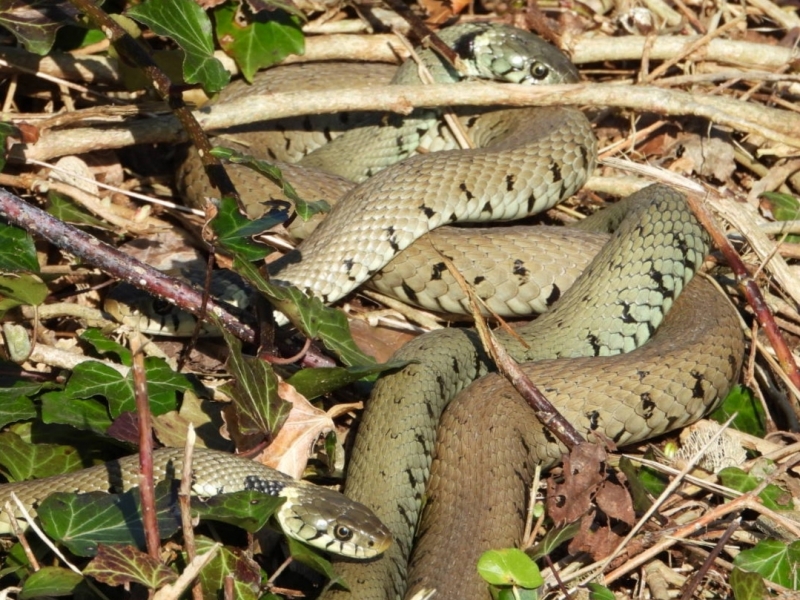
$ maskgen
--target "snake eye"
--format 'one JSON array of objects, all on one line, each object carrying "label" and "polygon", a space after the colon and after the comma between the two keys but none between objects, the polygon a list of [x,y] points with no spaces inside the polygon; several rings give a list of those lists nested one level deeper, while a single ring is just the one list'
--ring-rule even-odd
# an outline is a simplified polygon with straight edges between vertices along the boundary
[{"label": "snake eye", "polygon": [[534,79],[541,80],[545,78],[549,75],[550,70],[545,64],[536,62],[532,65],[530,69],[531,74]]},{"label": "snake eye", "polygon": [[353,536],[353,532],[350,528],[343,525],[337,525],[334,529],[334,535],[338,540],[343,541],[349,541]]}]

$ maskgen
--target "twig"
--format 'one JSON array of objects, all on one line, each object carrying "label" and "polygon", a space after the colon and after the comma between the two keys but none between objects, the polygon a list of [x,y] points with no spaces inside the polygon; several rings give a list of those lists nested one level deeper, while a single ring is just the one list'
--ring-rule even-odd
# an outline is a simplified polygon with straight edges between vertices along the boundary
[{"label": "twig", "polygon": [[139,432],[139,470],[138,477],[143,526],[148,554],[156,561],[160,561],[160,537],[156,513],[153,465],[153,445],[151,415],[144,359],[140,335],[136,334],[130,337],[130,344],[132,356],[132,363],[134,394]]},{"label": "twig", "polygon": [[[180,308],[198,315],[202,294],[184,282],[170,277],[159,271],[94,238],[88,234],[57,219],[0,188],[0,214],[11,223],[45,239],[56,246],[103,270],[117,279],[121,279],[175,303]],[[254,341],[254,333],[251,327],[241,322],[217,302],[209,302],[209,308],[220,320],[226,329],[241,339],[248,341]]]},{"label": "twig", "polygon": [[[704,118],[717,124],[800,148],[800,115],[784,110],[771,108],[726,97],[710,96],[653,86],[602,84],[581,84],[542,86],[519,86],[489,82],[459,84],[456,95],[452,84],[402,86],[398,85],[376,86],[367,90],[356,88],[340,90],[336,95],[325,92],[291,92],[270,94],[266,103],[263,95],[255,94],[212,106],[197,115],[205,129],[220,129],[267,119],[277,119],[305,114],[317,114],[356,110],[386,110],[407,115],[414,107],[459,106],[538,106],[571,105],[626,108],[663,115],[690,115]],[[171,115],[145,120],[129,120],[126,126],[78,128],[60,131],[46,131],[35,144],[14,144],[9,155],[13,160],[24,162],[28,159],[48,160],[53,157],[145,143],[173,142],[185,140],[186,136],[176,119]]]}]

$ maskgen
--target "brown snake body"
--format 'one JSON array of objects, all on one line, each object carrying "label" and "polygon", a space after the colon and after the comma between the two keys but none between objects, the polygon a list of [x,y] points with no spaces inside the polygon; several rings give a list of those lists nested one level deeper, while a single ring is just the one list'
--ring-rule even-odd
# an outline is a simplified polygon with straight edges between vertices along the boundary
[{"label": "brown snake body", "polygon": [[[492,369],[472,332],[453,329],[422,336],[398,352],[397,357],[415,362],[379,381],[365,412],[349,465],[346,494],[372,508],[390,528],[397,542],[385,555],[369,564],[342,563],[340,569],[353,593],[332,591],[330,597],[346,596],[359,600],[398,599],[421,588],[437,588],[439,599],[475,600],[486,597],[486,588],[475,574],[475,563],[482,550],[519,543],[531,467],[556,463],[563,450],[510,388],[496,375],[479,379]],[[544,305],[553,309],[520,332],[531,348],[506,335],[499,336],[517,360],[536,361],[525,369],[579,431],[604,435],[620,445],[646,439],[696,420],[724,395],[738,376],[744,345],[733,307],[704,281],[691,281],[708,250],[708,239],[678,193],[660,185],[645,189],[618,210],[629,215],[569,291],[563,283],[550,284]],[[332,302],[366,280],[420,236],[439,225],[489,217],[516,218],[552,203],[580,186],[594,163],[594,141],[585,118],[573,109],[545,109],[535,114],[528,110],[478,113],[487,120],[486,148],[465,152],[445,152],[411,159],[378,174],[349,193],[321,228],[274,270],[275,276]],[[423,282],[414,288],[402,279],[392,286],[420,305],[445,307],[435,293],[429,301],[426,290],[444,276],[435,252],[405,275],[421,274]],[[531,257],[511,253],[511,281],[522,282],[530,273]],[[406,570],[423,498],[427,498],[418,545]],[[516,194],[521,205],[494,199],[497,187]],[[334,145],[334,158],[344,147],[364,145],[364,137]],[[539,56],[550,60],[556,50],[534,43]],[[373,168],[347,165],[346,170],[369,174]],[[486,277],[477,273],[467,280],[479,287]],[[436,245],[435,234],[412,246]],[[464,301],[456,299],[446,306],[447,311]],[[439,436],[435,427],[443,410]]]}]

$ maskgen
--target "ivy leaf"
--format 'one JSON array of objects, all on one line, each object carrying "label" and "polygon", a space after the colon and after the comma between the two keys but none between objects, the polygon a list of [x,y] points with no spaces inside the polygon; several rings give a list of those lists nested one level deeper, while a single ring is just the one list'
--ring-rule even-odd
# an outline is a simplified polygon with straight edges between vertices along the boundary
[{"label": "ivy leaf", "polygon": [[342,312],[325,306],[319,298],[310,298],[293,286],[277,286],[266,281],[254,266],[243,260],[236,258],[234,262],[234,268],[288,317],[307,337],[318,338],[347,365],[356,366],[367,366],[375,364],[375,360],[361,351],[355,343],[351,335],[346,317]]},{"label": "ivy leaf", "polygon": [[168,584],[172,583],[177,579],[177,575],[174,571],[157,560],[131,546],[115,546],[100,544],[96,555],[83,570],[83,575],[90,576],[104,584],[112,586],[130,585],[132,583],[138,583],[152,590],[159,589]]},{"label": "ivy leaf", "polygon": [[243,435],[265,435],[274,434],[284,422],[292,406],[278,395],[278,380],[271,366],[266,362],[254,357],[246,357],[242,355],[240,341],[222,329],[229,350],[228,369],[234,381],[223,386],[223,391],[232,397],[238,418],[237,431]]},{"label": "ivy leaf", "polygon": [[302,54],[304,50],[304,38],[299,18],[282,10],[264,11],[253,14],[246,5],[230,1],[214,9],[217,37],[223,50],[235,60],[246,80],[251,81],[258,70],[272,65],[282,60],[290,54]]},{"label": "ivy leaf", "polygon": [[0,222],[0,271],[21,271],[38,272],[39,266],[33,239],[25,230],[5,224]]},{"label": "ivy leaf", "polygon": [[33,573],[26,579],[18,596],[19,600],[24,600],[36,598],[66,596],[71,595],[83,580],[82,575],[66,568],[46,566]]},{"label": "ivy leaf", "polygon": [[211,222],[211,226],[217,237],[218,243],[233,255],[240,255],[244,260],[255,261],[263,258],[270,253],[270,249],[261,244],[255,242],[250,238],[286,221],[289,215],[288,207],[284,206],[282,210],[270,212],[258,219],[251,220],[242,215],[236,202],[231,198],[223,197],[220,202],[217,215]]},{"label": "ivy leaf", "polygon": [[743,551],[734,558],[734,565],[746,571],[757,573],[772,582],[793,590],[800,590],[800,541],[795,541],[789,544],[776,540],[763,540],[751,549]]},{"label": "ivy leaf", "polygon": [[0,26],[4,27],[13,33],[21,44],[29,51],[41,55],[47,54],[52,47],[58,30],[65,25],[72,25],[76,23],[75,19],[79,14],[76,8],[68,1],[38,0],[4,0],[0,5]]},{"label": "ivy leaf", "polygon": [[173,39],[184,52],[183,71],[184,78],[187,83],[200,83],[208,93],[217,93],[230,81],[230,75],[213,55],[214,49],[212,27],[207,14],[193,0],[147,0],[142,3],[131,7],[125,12],[128,16],[150,27],[156,34]]}]

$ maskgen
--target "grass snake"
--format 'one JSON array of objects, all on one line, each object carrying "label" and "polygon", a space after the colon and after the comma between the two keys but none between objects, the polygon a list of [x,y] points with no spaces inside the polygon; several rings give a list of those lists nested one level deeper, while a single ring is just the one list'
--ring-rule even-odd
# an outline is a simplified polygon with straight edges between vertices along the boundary
[{"label": "grass snake", "polygon": [[[344,118],[316,132],[311,117],[265,128],[254,138],[265,146],[277,138],[268,153],[273,159],[291,158],[332,173],[306,195],[345,194],[332,213],[299,248],[271,267],[275,280],[291,283],[332,303],[375,275],[371,284],[425,307],[457,313],[465,304],[435,249],[453,258],[493,309],[507,316],[549,308],[541,318],[516,330],[530,345],[504,334],[499,336],[516,359],[532,362],[525,367],[532,379],[581,432],[603,434],[620,445],[643,440],[695,421],[720,400],[738,376],[743,354],[743,340],[733,307],[705,281],[694,277],[709,249],[707,236],[690,212],[681,193],[654,185],[583,223],[579,229],[615,230],[612,236],[575,230],[541,242],[531,231],[502,228],[501,234],[481,230],[439,228],[455,223],[516,219],[547,209],[582,186],[595,164],[595,140],[585,116],[571,108],[457,111],[479,148],[459,151],[428,110],[416,110],[404,124],[391,115],[363,115],[366,125],[309,154],[315,136],[326,141],[350,125]],[[531,467],[554,465],[563,450],[504,380],[489,373],[493,368],[471,330],[450,329],[426,334],[406,345],[395,357],[412,361],[406,368],[380,378],[367,406],[349,462],[346,495],[372,508],[393,533],[396,543],[380,557],[364,565],[345,561],[338,566],[353,592],[329,591],[327,598],[396,599],[422,588],[438,588],[437,598],[474,600],[488,595],[474,568],[481,551],[519,543]],[[562,54],[536,37],[504,26],[470,25],[443,30],[443,36],[473,70],[519,84],[572,82],[578,74]],[[530,286],[540,271],[531,247],[550,245],[555,252],[569,255],[568,266]],[[257,215],[269,194],[263,181],[241,171],[234,174],[241,191],[254,191],[247,206]],[[188,161],[180,178],[198,203],[209,193],[195,163]],[[437,78],[459,78],[427,50],[422,55]],[[313,86],[315,70],[299,66],[284,72]],[[404,66],[395,81],[411,82],[414,67]],[[421,518],[420,536],[412,555],[413,531]],[[349,85],[363,67],[347,66]],[[441,151],[413,156],[419,146]],[[508,230],[519,241],[501,242]],[[290,139],[287,128],[307,135]],[[476,252],[488,262],[474,266]],[[300,172],[286,166],[288,179]]]}]

